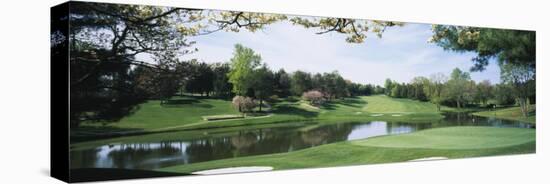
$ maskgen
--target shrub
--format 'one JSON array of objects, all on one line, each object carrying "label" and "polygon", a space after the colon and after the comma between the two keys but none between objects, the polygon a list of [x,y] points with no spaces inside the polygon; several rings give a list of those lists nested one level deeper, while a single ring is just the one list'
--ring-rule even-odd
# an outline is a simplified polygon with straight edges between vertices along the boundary
[{"label": "shrub", "polygon": [[249,112],[253,110],[256,106],[256,102],[252,99],[253,98],[240,96],[235,96],[232,101],[232,106],[239,110],[239,112]]},{"label": "shrub", "polygon": [[324,97],[323,93],[320,92],[316,90],[312,90],[310,91],[304,92],[302,96],[303,99],[309,101],[311,105],[319,106],[320,105],[324,102]]}]

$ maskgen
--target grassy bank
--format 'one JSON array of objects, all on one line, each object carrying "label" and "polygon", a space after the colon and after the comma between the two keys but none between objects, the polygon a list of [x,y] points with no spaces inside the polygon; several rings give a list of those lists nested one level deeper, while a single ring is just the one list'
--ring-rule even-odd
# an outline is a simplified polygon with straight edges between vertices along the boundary
[{"label": "grassy bank", "polygon": [[457,158],[514,154],[535,152],[535,129],[477,127],[450,127],[432,129],[406,134],[391,136],[385,136],[354,141],[329,144],[293,152],[219,160],[186,165],[181,165],[159,169],[159,171],[186,173],[202,170],[230,167],[245,166],[271,166],[278,169],[308,168],[353,165],[398,162],[429,157],[440,157]]},{"label": "grassy bank", "polygon": [[[378,95],[376,96],[371,96],[361,97],[369,103],[363,108],[366,112],[375,113],[432,113],[437,112],[437,107],[435,104],[428,102],[422,102],[414,100],[403,98],[392,98],[385,96]],[[446,107],[442,107],[442,110],[451,110],[451,108]]]},{"label": "grassy bank", "polygon": [[168,105],[161,106],[159,101],[150,101],[140,104],[136,112],[115,122],[105,123],[84,123],[78,128],[72,129],[73,136],[96,137],[115,134],[128,135],[150,132],[163,132],[169,130],[186,130],[254,125],[277,123],[300,122],[308,121],[319,123],[352,122],[377,120],[384,121],[424,122],[443,118],[434,105],[427,102],[421,102],[408,99],[396,99],[381,95],[367,96],[335,100],[318,108],[313,107],[302,101],[295,101],[283,100],[272,104],[272,110],[269,116],[260,118],[231,119],[218,121],[207,121],[203,117],[224,115],[228,116],[240,114],[231,105],[231,101],[216,99],[204,99],[192,97],[179,97],[172,99]]},{"label": "grassy bank", "polygon": [[525,117],[522,115],[520,107],[512,107],[500,109],[492,111],[487,111],[477,112],[473,113],[474,115],[486,117],[494,117],[502,119],[514,120],[519,121],[532,123],[536,123],[536,105],[531,105],[530,107],[530,111],[527,117]]}]

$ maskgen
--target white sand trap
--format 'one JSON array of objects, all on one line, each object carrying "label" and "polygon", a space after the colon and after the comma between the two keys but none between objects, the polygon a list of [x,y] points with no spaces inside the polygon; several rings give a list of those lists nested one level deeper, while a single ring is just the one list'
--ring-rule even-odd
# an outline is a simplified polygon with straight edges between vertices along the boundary
[{"label": "white sand trap", "polygon": [[403,115],[399,114],[393,114],[392,116],[396,117],[401,116]]},{"label": "white sand trap", "polygon": [[375,117],[384,115],[382,114],[375,114],[371,115],[371,116]]},{"label": "white sand trap", "polygon": [[273,167],[267,166],[251,166],[247,167],[233,167],[216,169],[206,170],[194,172],[191,173],[194,174],[203,175],[220,174],[241,173],[252,172],[264,171],[268,171],[273,170]]},{"label": "white sand trap", "polygon": [[362,112],[355,112],[355,114],[362,114]]},{"label": "white sand trap", "polygon": [[436,160],[440,160],[449,159],[446,157],[427,157],[423,158],[411,160],[408,161],[423,161]]}]

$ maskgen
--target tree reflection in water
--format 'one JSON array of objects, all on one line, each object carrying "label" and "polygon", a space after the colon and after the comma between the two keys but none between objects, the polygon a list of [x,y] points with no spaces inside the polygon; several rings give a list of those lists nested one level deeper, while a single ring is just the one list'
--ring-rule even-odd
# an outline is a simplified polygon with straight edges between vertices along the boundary
[{"label": "tree reflection in water", "polygon": [[[87,149],[71,150],[71,168],[115,168],[138,169],[153,169],[175,165],[201,162],[229,158],[287,152],[342,141],[360,139],[376,136],[394,134],[407,133],[430,128],[452,126],[488,126],[533,128],[532,124],[497,119],[476,117],[466,114],[446,114],[446,118],[440,121],[415,123],[405,122],[388,122],[378,121],[359,123],[317,124],[305,124],[301,126],[294,126],[232,131],[219,134],[210,134],[206,137],[201,137],[190,140],[177,140],[146,143],[119,144],[113,143]],[[168,134],[183,134],[186,132],[165,133]],[[178,135],[169,135],[173,137]]]}]

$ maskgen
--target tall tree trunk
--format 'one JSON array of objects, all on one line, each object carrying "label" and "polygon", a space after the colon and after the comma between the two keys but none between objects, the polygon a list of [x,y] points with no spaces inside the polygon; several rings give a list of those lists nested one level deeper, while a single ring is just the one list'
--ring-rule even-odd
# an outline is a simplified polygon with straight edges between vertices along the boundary
[{"label": "tall tree trunk", "polygon": [[525,118],[526,117],[528,116],[529,106],[528,102],[527,104],[527,99],[525,97],[521,97],[518,99],[520,106],[520,110],[521,108],[522,114]]}]

